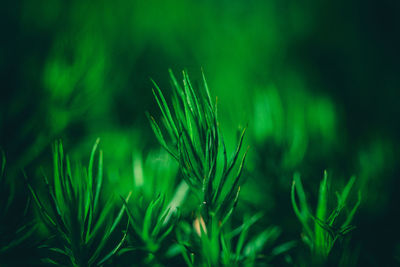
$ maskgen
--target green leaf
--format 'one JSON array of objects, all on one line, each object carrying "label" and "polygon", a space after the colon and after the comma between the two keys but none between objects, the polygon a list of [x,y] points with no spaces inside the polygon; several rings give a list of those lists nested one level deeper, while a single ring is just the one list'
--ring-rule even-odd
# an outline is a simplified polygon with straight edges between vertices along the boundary
[{"label": "green leaf", "polygon": [[[170,127],[173,131],[177,135],[179,132],[172,117],[169,107],[160,89],[156,83],[152,80],[153,83],[156,89],[156,91],[153,89],[152,91],[155,98],[162,113],[164,117],[168,123],[168,127]],[[157,94],[156,92],[157,90]]]},{"label": "green leaf", "polygon": [[342,227],[348,227],[351,222],[357,210],[361,203],[361,193],[359,190],[358,194],[358,198],[357,202],[348,215],[345,222],[343,223]]},{"label": "green leaf", "polygon": [[[328,172],[324,171],[324,177],[320,185],[318,203],[316,215],[317,220],[325,221],[327,212],[328,195],[327,188],[327,173]],[[316,246],[321,248],[322,249],[325,245],[326,241],[325,240],[325,232],[323,228],[317,223],[315,225],[315,240]]]},{"label": "green leaf", "polygon": [[[295,173],[291,191],[291,199],[293,208],[297,217],[299,218],[308,237],[313,243],[314,241],[314,235],[309,225],[308,220],[310,214],[304,190],[301,181],[299,173]],[[295,196],[295,192],[297,192],[300,204],[300,209],[297,203],[296,198]]]}]

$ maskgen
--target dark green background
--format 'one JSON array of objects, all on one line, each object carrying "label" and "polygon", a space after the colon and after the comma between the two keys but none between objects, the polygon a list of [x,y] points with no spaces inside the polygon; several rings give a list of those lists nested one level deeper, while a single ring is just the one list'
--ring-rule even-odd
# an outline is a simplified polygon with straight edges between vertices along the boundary
[{"label": "dark green background", "polygon": [[[213,96],[218,98],[219,117],[229,149],[233,149],[238,126],[250,125],[246,140],[250,148],[245,175],[246,181],[237,214],[261,210],[265,212],[264,225],[276,224],[283,229],[283,241],[298,239],[301,228],[291,208],[289,191],[293,172],[300,171],[311,200],[315,199],[324,168],[330,172],[334,186],[341,187],[353,173],[358,177],[357,184],[363,195],[363,201],[354,223],[358,227],[352,234],[352,246],[358,255],[358,266],[377,266],[399,264],[400,250],[399,190],[400,82],[399,70],[400,24],[400,2],[385,0],[294,1],[284,0],[258,1],[185,1],[181,0],[117,1],[61,1],[27,0],[2,2],[0,10],[0,73],[1,77],[0,106],[0,145],[7,155],[7,171],[19,186],[21,168],[38,177],[37,166],[48,167],[51,162],[51,143],[60,137],[75,160],[85,160],[95,139],[100,136],[107,169],[125,173],[114,187],[122,191],[129,178],[133,151],[150,151],[159,148],[144,114],[148,111],[159,117],[159,112],[151,92],[152,85],[150,78],[154,79],[168,96],[170,85],[167,69],[171,68],[180,78],[181,69],[187,69],[193,81],[198,85],[202,67],[207,78]],[[22,196],[26,190],[22,186],[16,189]]]}]

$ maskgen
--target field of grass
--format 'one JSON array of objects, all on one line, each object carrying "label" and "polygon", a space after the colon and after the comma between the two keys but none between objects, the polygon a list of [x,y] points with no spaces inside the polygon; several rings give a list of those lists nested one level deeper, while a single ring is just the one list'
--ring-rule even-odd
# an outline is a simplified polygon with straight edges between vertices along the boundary
[{"label": "field of grass", "polygon": [[325,3],[313,0],[303,5],[294,1],[152,1],[43,1],[23,0],[5,4],[0,21],[5,28],[0,45],[0,68],[3,82],[0,94],[0,266],[344,266],[400,266],[399,195],[400,124],[398,60],[399,30],[395,4],[388,1],[377,3],[356,0]]}]

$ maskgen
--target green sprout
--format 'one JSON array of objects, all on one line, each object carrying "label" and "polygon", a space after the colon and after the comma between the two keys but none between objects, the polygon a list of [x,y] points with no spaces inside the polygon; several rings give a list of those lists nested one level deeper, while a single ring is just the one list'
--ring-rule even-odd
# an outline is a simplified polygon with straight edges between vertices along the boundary
[{"label": "green sprout", "polygon": [[[44,259],[45,262],[57,265],[76,266],[97,266],[101,265],[113,256],[124,242],[126,234],[122,236],[109,252],[104,250],[108,245],[124,213],[123,205],[117,216],[113,216],[114,212],[112,197],[103,205],[100,197],[103,181],[103,155],[100,149],[98,160],[97,172],[94,171],[94,160],[99,140],[98,138],[91,152],[88,168],[78,165],[72,169],[68,155],[64,156],[62,142],[55,142],[53,154],[54,166],[54,183],[50,184],[49,180],[44,176],[47,189],[49,208],[39,196],[36,190],[28,183],[29,189],[37,206],[43,222],[49,229],[53,231],[58,242],[56,246],[43,246],[50,251],[56,253],[58,257]],[[67,259],[63,261],[58,258]]]},{"label": "green sprout", "polygon": [[[198,90],[194,89],[187,73],[183,71],[183,87],[179,84],[171,70],[170,72],[173,88],[172,111],[169,107],[159,87],[154,83],[156,89],[152,91],[163,115],[163,124],[171,141],[167,141],[155,119],[149,115],[152,128],[159,142],[180,164],[184,179],[199,199],[201,204],[201,216],[205,221],[206,225],[212,226],[211,220],[215,218],[223,225],[229,218],[237,202],[240,190],[239,179],[243,169],[246,152],[239,161],[239,156],[242,146],[246,128],[241,133],[237,147],[230,160],[228,160],[227,151],[219,126],[217,118],[217,106],[213,104],[206,80],[203,74],[203,88]],[[233,175],[233,170],[236,166],[237,172]],[[222,163],[218,160],[222,155]]]},{"label": "green sprout", "polygon": [[[347,200],[355,181],[354,175],[348,182],[341,193],[336,192],[337,200],[336,208],[329,212],[328,205],[328,176],[325,170],[323,179],[320,185],[316,214],[312,216],[311,209],[307,201],[306,197],[300,177],[298,173],[295,174],[292,186],[291,193],[292,206],[296,215],[302,224],[304,232],[302,236],[303,241],[308,245],[317,258],[323,261],[327,259],[337,240],[343,237],[356,227],[350,224],[361,202],[361,192],[358,193],[358,200],[354,206],[349,210],[347,210]],[[297,204],[296,194],[300,205]]]},{"label": "green sprout", "polygon": [[242,173],[247,152],[239,159],[246,128],[242,130],[236,149],[228,161],[227,150],[219,126],[217,115],[217,106],[213,103],[204,75],[203,76],[203,88],[196,90],[192,85],[187,73],[183,71],[183,87],[179,84],[171,71],[170,72],[173,88],[172,111],[169,107],[159,87],[154,83],[156,89],[152,91],[163,115],[163,124],[170,141],[167,140],[159,125],[153,117],[149,116],[152,128],[159,142],[179,163],[184,179],[193,193],[198,197],[200,204],[192,225],[187,222],[182,221],[176,235],[181,248],[181,252],[186,263],[190,266],[215,266],[233,264],[253,264],[265,243],[278,235],[277,227],[263,231],[250,241],[246,240],[250,226],[259,219],[259,214],[246,222],[233,234],[228,230],[224,228],[237,204],[240,190],[240,178]]}]

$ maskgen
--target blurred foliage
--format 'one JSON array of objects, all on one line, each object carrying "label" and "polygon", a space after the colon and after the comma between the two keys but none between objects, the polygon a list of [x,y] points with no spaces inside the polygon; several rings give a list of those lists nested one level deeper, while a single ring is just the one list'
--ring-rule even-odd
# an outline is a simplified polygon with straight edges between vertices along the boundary
[{"label": "blurred foliage", "polygon": [[[35,221],[29,218],[30,198],[22,198],[16,191],[15,186],[7,179],[6,160],[3,150],[1,153],[0,178],[0,237],[0,262],[9,266],[17,266],[32,263],[35,258],[31,257],[35,254],[35,250],[39,243],[34,241],[35,239],[34,232],[36,229]],[[24,258],[17,257],[21,250],[24,250],[26,253]]]},{"label": "blurred foliage", "polygon": [[[348,203],[348,199],[355,181],[354,175],[348,182],[341,193],[336,192],[337,202],[337,206],[331,211],[329,211],[331,205],[328,201],[330,196],[328,174],[325,172],[319,188],[318,200],[315,215],[311,212],[311,208],[307,201],[306,196],[299,174],[295,173],[291,191],[292,206],[303,227],[304,233],[301,238],[310,248],[315,257],[313,257],[314,264],[318,264],[325,263],[330,255],[330,253],[336,242],[339,241],[352,230],[354,230],[355,226],[350,225],[357,210],[361,202],[361,192],[358,193],[358,200],[352,208]],[[296,196],[297,196],[299,204],[297,203]],[[346,255],[343,251],[341,255]],[[343,215],[344,211],[347,214]]]},{"label": "blurred foliage", "polygon": [[[161,115],[153,96],[151,78],[162,88],[166,99],[170,99],[169,67],[176,72],[187,69],[194,87],[202,83],[201,68],[203,69],[218,109],[218,119],[228,151],[234,151],[238,138],[238,128],[248,127],[243,147],[250,146],[242,176],[244,184],[232,220],[234,225],[241,225],[244,214],[264,214],[252,228],[259,234],[276,224],[282,232],[277,239],[280,245],[297,239],[301,228],[291,207],[290,186],[294,172],[301,172],[309,203],[317,203],[321,171],[327,169],[338,188],[344,188],[352,174],[358,176],[354,187],[362,192],[363,199],[353,223],[357,228],[349,234],[347,261],[348,265],[372,266],[398,264],[400,235],[398,210],[400,181],[399,174],[400,98],[398,67],[400,39],[399,1],[347,1],[323,2],[312,0],[301,3],[296,1],[226,0],[185,1],[181,0],[51,1],[5,1],[0,10],[0,22],[3,28],[0,45],[0,72],[2,84],[0,92],[0,148],[4,150],[7,158],[5,191],[18,207],[25,207],[27,200],[21,170],[25,170],[33,187],[42,185],[42,167],[45,173],[52,173],[51,144],[58,139],[62,139],[74,161],[89,162],[88,153],[97,137],[101,137],[104,154],[105,192],[126,196],[131,190],[133,199],[143,197],[144,208],[160,193],[165,194],[166,202],[177,200],[175,207],[185,199],[182,217],[188,221],[197,219],[189,213],[197,201],[180,182],[182,175],[177,163],[165,152],[161,152],[144,113],[148,111],[157,118]],[[272,265],[307,264],[307,247],[299,241],[294,249],[288,249],[270,260]],[[2,222],[2,230],[24,217],[28,222],[37,219],[33,214],[19,214],[17,207],[6,217],[11,220]],[[177,246],[163,256],[163,264],[184,263],[175,256],[181,253],[181,247]],[[246,250],[238,250],[235,241],[224,250],[239,258]],[[35,238],[40,241],[46,234],[42,229]],[[263,247],[260,254],[273,255]],[[124,204],[117,197],[116,206]],[[178,191],[183,194],[175,199]]]}]

